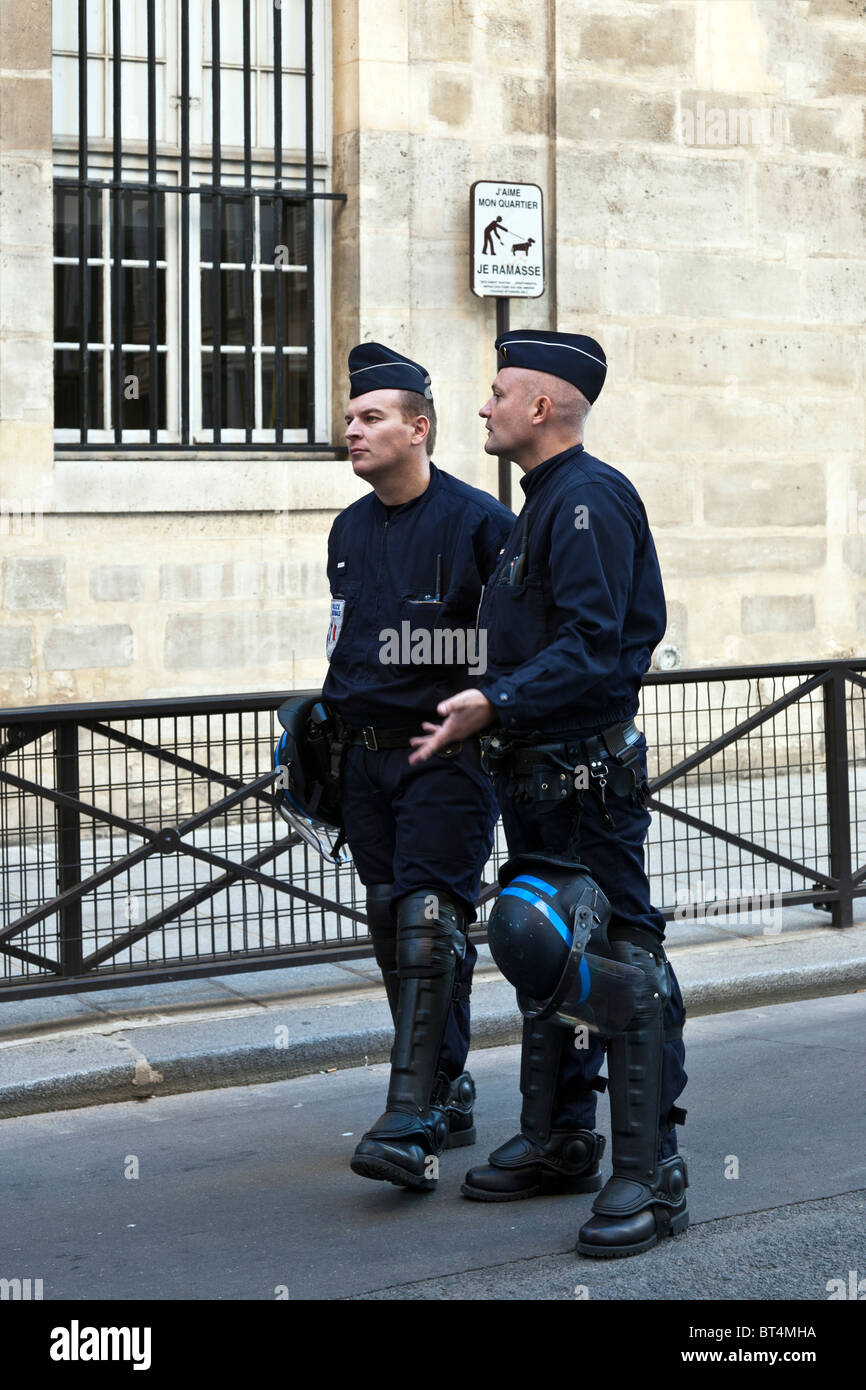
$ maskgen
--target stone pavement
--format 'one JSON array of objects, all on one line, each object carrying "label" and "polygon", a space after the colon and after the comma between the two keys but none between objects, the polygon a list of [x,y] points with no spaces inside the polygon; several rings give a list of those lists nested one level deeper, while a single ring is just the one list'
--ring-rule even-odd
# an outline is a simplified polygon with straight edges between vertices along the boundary
[{"label": "stone pavement", "polygon": [[[615,1261],[590,1260],[572,1253],[577,1232],[589,1214],[593,1195],[549,1195],[505,1205],[467,1201],[458,1193],[465,1170],[516,1130],[520,1107],[518,1046],[481,1049],[471,1058],[478,1089],[476,1146],[443,1153],[437,1190],[424,1195],[358,1177],[348,1168],[353,1147],[382,1107],[388,1064],[309,1074],[284,1081],[14,1117],[0,1123],[0,1166],[7,1195],[0,1234],[0,1277],[42,1277],[45,1300],[224,1300],[274,1300],[407,1299],[572,1300],[576,1317],[590,1318],[595,1305],[620,1300],[699,1300],[707,1306],[688,1320],[707,1323],[718,1301],[737,1322],[802,1324],[815,1318],[811,1307],[786,1308],[784,1300],[806,1300],[838,1315],[847,1312],[828,1303],[840,1280],[847,1293],[852,1270],[866,1294],[866,1122],[862,1094],[866,1039],[866,992],[701,1016],[689,1023],[687,1121],[679,1136],[690,1177],[690,1230],[641,1256]],[[281,1340],[298,1326],[287,1309],[272,1329]],[[597,1127],[609,1136],[609,1104],[600,1099]],[[664,1328],[683,1313],[669,1302]]]}]

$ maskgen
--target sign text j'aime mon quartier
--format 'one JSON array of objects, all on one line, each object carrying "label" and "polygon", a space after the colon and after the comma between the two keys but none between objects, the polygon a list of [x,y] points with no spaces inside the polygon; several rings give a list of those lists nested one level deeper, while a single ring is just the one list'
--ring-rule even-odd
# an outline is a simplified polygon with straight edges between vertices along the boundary
[{"label": "sign text j'aime mon quartier", "polygon": [[513,297],[539,297],[544,291],[543,228],[542,190],[538,185],[488,181],[477,181],[471,187],[471,288],[478,296]]}]

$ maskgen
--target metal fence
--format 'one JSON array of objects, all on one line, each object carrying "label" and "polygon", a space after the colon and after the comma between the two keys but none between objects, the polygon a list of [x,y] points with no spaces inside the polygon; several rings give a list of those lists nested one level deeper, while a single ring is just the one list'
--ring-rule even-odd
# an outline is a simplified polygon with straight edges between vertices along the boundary
[{"label": "metal fence", "polygon": [[[206,699],[195,698],[0,711],[0,998],[12,998],[369,955],[363,891],[352,866],[328,866],[272,813],[273,749],[280,731],[275,713],[285,693]],[[813,902],[827,907],[833,927],[852,924],[854,898],[866,895],[866,867],[859,867],[866,792],[866,662],[835,662],[652,673],[646,677],[639,720],[648,738],[653,820],[646,847],[652,896],[667,918],[753,911],[771,899],[775,907]],[[499,826],[494,854],[485,872],[476,934],[483,936],[483,921],[506,846]]]}]

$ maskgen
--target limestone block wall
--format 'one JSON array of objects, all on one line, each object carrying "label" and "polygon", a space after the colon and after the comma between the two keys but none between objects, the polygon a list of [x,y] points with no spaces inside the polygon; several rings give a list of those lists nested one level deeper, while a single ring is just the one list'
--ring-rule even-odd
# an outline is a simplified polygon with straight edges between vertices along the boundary
[{"label": "limestone block wall", "polygon": [[440,462],[475,482],[495,488],[495,474],[482,458],[476,410],[487,394],[494,329],[493,303],[475,299],[468,289],[468,188],[475,177],[504,177],[541,183],[545,192],[549,290],[542,300],[512,301],[512,324],[589,332],[601,339],[611,362],[608,384],[589,421],[586,446],[631,476],[644,496],[660,552],[669,602],[669,629],[657,659],[681,666],[857,654],[866,644],[864,416],[866,32],[857,0],[602,0],[501,7],[484,0],[366,5],[335,6],[336,161],[350,197],[336,243],[335,378],[353,340],[381,337],[418,356],[431,369],[442,416]]},{"label": "limestone block wall", "polygon": [[332,459],[238,458],[88,460],[66,456],[56,460],[52,507],[28,533],[4,538],[3,624],[0,628],[0,703],[12,705],[311,687],[322,681],[329,606],[326,572],[326,536],[334,515],[363,491],[346,462]]},{"label": "limestone block wall", "polygon": [[344,460],[295,452],[184,456],[142,452],[142,457],[96,449],[90,456],[53,447],[53,357],[51,0],[12,0],[0,6],[0,591],[0,704],[7,706],[259,689],[278,690],[313,685],[323,677],[328,611],[325,541],[333,516],[363,491]]},{"label": "limestone block wall", "polygon": [[[535,182],[544,188],[548,287],[543,299],[512,302],[512,325],[588,331],[606,346],[612,370],[588,422],[587,447],[633,478],[645,500],[661,556],[670,621],[659,659],[690,666],[832,656],[866,650],[866,447],[864,409],[866,322],[866,32],[857,0],[535,0],[508,7],[484,0],[332,0],[333,186],[348,197],[333,213],[330,288],[334,443],[341,443],[347,349],[361,339],[381,338],[429,367],[441,420],[437,464],[495,492],[497,464],[484,456],[478,414],[494,369],[495,305],[469,291],[469,187],[479,177]],[[345,460],[283,455],[74,457],[52,447],[52,360],[50,0],[12,0],[0,8],[0,551],[0,702],[11,704],[315,685],[325,673],[325,539],[334,514],[364,491]]]},{"label": "limestone block wall", "polygon": [[51,273],[52,236],[51,77],[50,0],[32,0],[26,4],[0,6],[0,353],[0,548],[4,570],[0,617],[0,699],[10,690],[27,691],[34,652],[33,628],[16,605],[28,600],[35,614],[59,599],[63,585],[62,562],[43,549],[41,512],[49,502],[53,464],[53,285]]},{"label": "limestone block wall", "polygon": [[689,666],[845,655],[866,650],[864,583],[864,323],[866,319],[866,167],[864,156],[866,41],[861,5],[840,0],[799,3],[630,3],[608,0],[603,4],[557,5],[557,321],[562,328],[595,325],[612,361],[607,386],[589,420],[588,446],[632,477],[645,498],[660,553],[671,613],[667,642]]},{"label": "limestone block wall", "polygon": [[[431,373],[440,422],[436,462],[476,485],[496,489],[496,464],[483,455],[483,428],[477,416],[494,373],[495,301],[475,297],[470,290],[469,193],[475,179],[500,177],[541,184],[547,195],[545,209],[549,250],[554,226],[554,102],[552,28],[546,3],[500,6],[489,0],[452,0],[442,3],[334,0],[335,180],[350,196],[335,220],[333,349],[335,382],[344,380],[347,348],[362,339],[382,340],[421,360]],[[513,306],[514,321],[524,326],[553,327],[555,290]],[[342,402],[335,391],[336,426],[342,418]]]}]

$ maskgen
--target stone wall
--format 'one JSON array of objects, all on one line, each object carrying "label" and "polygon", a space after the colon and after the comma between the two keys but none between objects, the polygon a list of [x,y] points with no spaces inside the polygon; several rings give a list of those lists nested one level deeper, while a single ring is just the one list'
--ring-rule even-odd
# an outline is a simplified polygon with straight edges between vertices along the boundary
[{"label": "stone wall", "polygon": [[866,37],[859,0],[823,0],[791,6],[786,0],[604,0],[502,8],[489,3],[422,4],[340,7],[338,84],[346,100],[335,138],[353,191],[342,272],[361,292],[335,333],[335,376],[351,340],[372,336],[403,344],[431,369],[443,412],[441,461],[475,482],[496,486],[480,458],[477,408],[486,396],[494,331],[493,304],[474,299],[468,288],[468,186],[477,177],[541,182],[546,197],[549,291],[542,300],[512,302],[512,326],[548,326],[598,335],[611,361],[608,383],[587,424],[587,447],[631,476],[645,498],[662,561],[670,612],[663,661],[697,665],[850,655],[864,650],[866,607],[864,356],[866,309]]},{"label": "stone wall", "polygon": [[[505,6],[461,0],[380,4],[373,0],[334,0],[335,181],[350,197],[336,218],[333,335],[335,382],[345,380],[346,353],[353,343],[365,339],[385,341],[421,361],[431,373],[440,421],[437,463],[476,485],[496,489],[496,464],[483,455],[483,426],[477,417],[494,372],[495,300],[476,298],[470,290],[469,193],[474,180],[501,177],[540,184],[549,191],[546,207],[548,238],[553,235],[554,163],[551,27],[545,3]],[[514,320],[526,326],[553,327],[555,294],[513,305]],[[335,432],[341,427],[343,403],[335,392]]]},{"label": "stone wall", "polygon": [[557,91],[558,325],[595,327],[612,360],[609,381],[590,420],[588,446],[632,477],[643,494],[657,539],[675,630],[667,635],[686,664],[774,661],[864,652],[864,639],[864,341],[866,314],[866,164],[864,160],[866,38],[860,1],[664,4],[607,2],[558,6]]},{"label": "stone wall", "polygon": [[[563,328],[598,335],[612,363],[608,383],[588,422],[587,447],[634,479],[645,500],[658,544],[670,606],[663,660],[691,666],[832,656],[863,651],[866,634],[866,452],[864,446],[866,39],[861,0],[536,0],[509,8],[478,0],[333,0],[333,186],[349,196],[333,215],[332,316],[333,440],[341,442],[346,351],[358,339],[381,338],[430,368],[441,422],[437,464],[494,491],[497,465],[484,456],[478,414],[493,371],[494,304],[469,290],[469,187],[479,177],[538,182],[545,193],[548,291],[542,299],[512,302],[512,326]],[[324,675],[325,539],[334,513],[363,492],[346,462],[267,454],[218,458],[76,457],[52,449],[50,0],[19,0],[0,6],[3,124],[0,143],[0,701],[9,704],[314,685]]]},{"label": "stone wall", "polygon": [[[4,556],[0,617],[0,698],[31,694],[30,667],[38,658],[38,641],[28,616],[59,596],[59,558],[45,551],[41,513],[50,504],[53,461],[52,329],[53,325],[51,101],[51,0],[0,5],[0,311],[0,554]],[[32,601],[26,617],[18,603]]]}]

